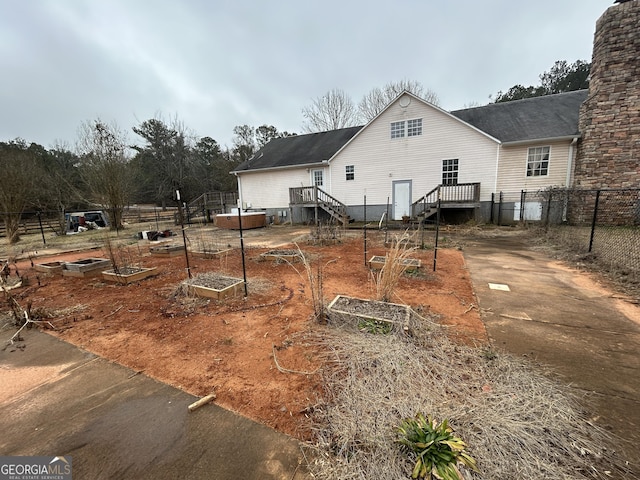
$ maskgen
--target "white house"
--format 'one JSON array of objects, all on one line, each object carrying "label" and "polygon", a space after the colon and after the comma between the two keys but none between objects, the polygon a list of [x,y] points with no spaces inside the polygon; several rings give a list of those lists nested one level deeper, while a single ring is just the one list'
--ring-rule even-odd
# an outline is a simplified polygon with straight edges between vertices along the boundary
[{"label": "white house", "polygon": [[550,186],[571,186],[576,143],[579,137],[578,126],[579,109],[588,94],[586,90],[489,105],[451,112],[445,111],[408,92],[402,93],[365,126],[284,138],[274,139],[233,172],[237,176],[240,200],[245,208],[257,209],[281,217],[291,215],[294,222],[328,218],[364,220],[365,210],[368,219],[380,218],[386,211],[394,220],[409,217],[430,217],[439,198],[445,217],[449,220],[473,218],[486,222],[491,215],[493,195],[503,192],[537,191]]}]

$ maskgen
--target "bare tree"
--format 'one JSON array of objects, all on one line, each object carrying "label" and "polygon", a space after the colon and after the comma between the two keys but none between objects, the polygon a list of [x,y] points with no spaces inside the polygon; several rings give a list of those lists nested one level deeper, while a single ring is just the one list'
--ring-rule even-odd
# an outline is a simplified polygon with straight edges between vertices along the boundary
[{"label": "bare tree", "polygon": [[84,201],[81,180],[77,167],[78,157],[64,142],[56,141],[55,145],[47,153],[42,165],[43,179],[39,187],[40,193],[37,206],[42,209],[55,209],[58,213],[58,219],[56,231],[57,235],[65,235],[67,231],[65,212],[74,204]]},{"label": "bare tree", "polygon": [[421,98],[434,105],[439,105],[439,99],[436,93],[431,90],[427,89],[419,82],[404,79],[400,81],[387,83],[383,88],[376,87],[364,95],[358,106],[358,111],[361,118],[364,122],[368,122],[377,116],[385,107],[405,90]]},{"label": "bare tree", "polygon": [[80,159],[80,171],[84,182],[94,201],[107,208],[110,216],[111,228],[116,229],[123,228],[122,217],[124,208],[127,204],[132,188],[131,174],[127,149],[127,135],[114,124],[108,125],[97,118],[97,120],[85,122],[80,128],[77,148]]},{"label": "bare tree", "polygon": [[14,244],[20,240],[19,229],[20,218],[24,210],[33,200],[39,176],[39,172],[35,153],[32,148],[27,146],[23,140],[17,139],[9,143],[0,142],[0,172],[2,172],[0,182],[0,210],[5,224],[6,234],[10,244]]},{"label": "bare tree", "polygon": [[343,91],[339,89],[332,89],[324,95],[315,99],[311,105],[302,109],[303,116],[305,120],[302,127],[306,133],[333,130],[357,125],[358,119],[357,111],[355,105],[349,96]]},{"label": "bare tree", "polygon": [[196,172],[196,159],[193,154],[193,150],[196,139],[194,134],[175,116],[167,122],[160,115],[145,121],[133,128],[134,132],[145,140],[145,145],[132,147],[138,152],[132,162],[133,169],[137,175],[138,195],[145,199],[150,199],[160,204],[165,208],[168,200],[172,199],[176,189],[180,189],[185,198],[192,198],[199,193],[200,172]]}]

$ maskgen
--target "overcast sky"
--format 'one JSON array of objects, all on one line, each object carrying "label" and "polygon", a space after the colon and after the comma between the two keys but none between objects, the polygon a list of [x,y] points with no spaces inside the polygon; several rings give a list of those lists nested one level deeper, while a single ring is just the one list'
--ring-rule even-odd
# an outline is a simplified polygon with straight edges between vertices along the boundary
[{"label": "overcast sky", "polygon": [[517,84],[538,85],[540,73],[549,70],[556,60],[591,60],[595,22],[614,0],[469,0],[321,1],[167,0],[0,0],[0,142],[18,137],[50,147],[58,140],[73,147],[80,123],[97,117],[129,131],[131,141],[140,141],[130,128],[152,117],[176,117],[199,136],[210,136],[222,145],[232,146],[233,126],[270,124],[281,130],[300,133],[303,120],[301,109],[332,88],[342,89],[357,103],[365,93],[390,81],[416,80],[439,96],[441,108],[455,110],[474,103],[487,104],[491,95]]}]

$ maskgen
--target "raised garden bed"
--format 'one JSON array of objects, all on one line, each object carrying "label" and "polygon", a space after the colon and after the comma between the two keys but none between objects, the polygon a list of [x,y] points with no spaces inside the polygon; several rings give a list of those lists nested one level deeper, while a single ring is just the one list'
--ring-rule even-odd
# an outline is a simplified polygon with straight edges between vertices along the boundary
[{"label": "raised garden bed", "polygon": [[213,250],[215,249],[207,250],[190,250],[191,255],[198,258],[211,259],[218,258],[229,253],[232,249],[229,248],[225,249]]},{"label": "raised garden bed", "polygon": [[286,249],[282,250],[272,250],[264,253],[260,255],[260,260],[268,260],[275,261],[279,262],[286,261],[291,263],[301,261],[303,257],[299,250],[289,250]]},{"label": "raised garden bed", "polygon": [[64,262],[60,261],[51,261],[53,262],[48,262],[34,265],[34,269],[39,272],[45,273],[56,274],[62,274],[64,266]]},{"label": "raised garden bed", "polygon": [[89,258],[87,259],[64,263],[62,272],[63,276],[82,277],[89,277],[99,275],[103,270],[108,269],[111,264],[110,260],[101,258]]},{"label": "raised garden bed", "polygon": [[149,250],[152,255],[161,256],[176,256],[181,254],[185,249],[184,245],[157,245],[149,247]]},{"label": "raised garden bed", "polygon": [[[421,260],[417,259],[403,259],[399,261],[404,266],[406,271],[413,271],[418,270],[421,266]],[[368,263],[370,268],[375,269],[382,269],[386,261],[386,257],[382,256],[373,256]]]},{"label": "raised garden bed", "polygon": [[200,297],[209,298],[219,300],[229,297],[238,296],[244,292],[244,283],[242,279],[213,274],[203,274],[195,277],[185,282],[189,292]]},{"label": "raised garden bed", "polygon": [[122,267],[124,268],[119,268],[117,274],[113,269],[107,270],[102,272],[102,276],[105,281],[115,283],[126,284],[133,283],[158,274],[157,267],[150,268],[136,267]]},{"label": "raised garden bed", "polygon": [[378,301],[361,299],[342,295],[338,295],[328,306],[329,317],[333,320],[340,320],[368,333],[388,333],[394,329],[400,329],[407,330],[411,316],[411,310],[409,306],[398,304]]}]

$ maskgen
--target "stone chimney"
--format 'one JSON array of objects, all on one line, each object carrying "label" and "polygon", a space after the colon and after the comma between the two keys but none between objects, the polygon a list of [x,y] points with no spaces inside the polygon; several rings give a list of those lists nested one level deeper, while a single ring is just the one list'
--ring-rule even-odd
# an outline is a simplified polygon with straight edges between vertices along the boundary
[{"label": "stone chimney", "polygon": [[579,130],[582,136],[578,146],[575,168],[575,185],[584,188],[640,188],[640,0],[631,0],[611,6],[597,21],[595,35],[588,97],[581,107],[579,119]]}]

